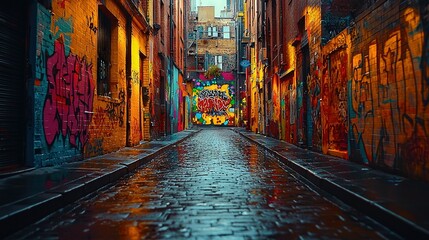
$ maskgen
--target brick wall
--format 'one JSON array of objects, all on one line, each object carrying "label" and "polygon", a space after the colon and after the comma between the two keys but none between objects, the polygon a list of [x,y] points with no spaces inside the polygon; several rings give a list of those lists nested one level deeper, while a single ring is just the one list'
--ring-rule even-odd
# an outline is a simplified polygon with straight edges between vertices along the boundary
[{"label": "brick wall", "polygon": [[97,1],[61,2],[52,1],[52,13],[43,6],[38,4],[37,15],[37,40],[36,59],[37,57],[35,96],[35,129],[34,146],[36,166],[47,166],[113,151],[125,145],[125,93],[125,51],[126,47],[125,18],[120,10],[113,1],[106,0],[106,8],[117,20],[117,24],[113,24],[111,62],[111,97],[98,96],[96,91],[97,71],[97,60],[98,6]]},{"label": "brick wall", "polygon": [[429,147],[428,140],[429,118],[428,103],[427,48],[428,35],[427,22],[427,6],[422,3],[423,7],[414,1],[410,2],[390,0],[375,4],[356,18],[356,24],[349,29],[352,40],[352,63],[350,67],[353,72],[349,87],[349,111],[350,115],[349,144],[349,154],[351,159],[395,171],[418,178],[429,180]]},{"label": "brick wall", "polygon": [[83,150],[90,137],[88,130],[92,118],[94,94],[94,84],[96,69],[96,33],[93,28],[96,23],[97,6],[95,2],[89,2],[65,6],[56,2],[52,2],[52,14],[40,4],[37,9],[37,43],[36,56],[37,60],[36,73],[36,82],[40,82],[35,88],[35,139],[35,166],[45,166],[83,158]]},{"label": "brick wall", "polygon": [[323,48],[322,56],[320,68],[321,75],[319,99],[321,99],[321,109],[323,126],[323,152],[345,158],[347,158],[348,138],[347,140],[348,128],[348,118],[347,114],[348,108],[347,98],[348,92],[348,82],[350,78],[350,50],[349,46],[351,46],[349,34],[345,30],[339,34],[328,42]]},{"label": "brick wall", "polygon": [[[127,106],[126,102],[127,98],[126,85],[126,43],[127,39],[126,32],[126,18],[118,5],[113,1],[106,1],[105,6],[108,12],[112,14],[117,22],[113,24],[111,41],[112,45],[111,54],[111,66],[110,70],[111,96],[107,97],[96,95],[94,99],[94,118],[90,126],[90,138],[86,147],[85,156],[92,156],[117,150],[126,144],[126,111]],[[102,147],[97,149],[98,145]],[[99,121],[98,124],[95,120]]]},{"label": "brick wall", "polygon": [[322,28],[321,21],[322,23],[321,0],[309,0],[308,2],[306,20],[306,27],[307,37],[309,44],[310,71],[307,77],[308,95],[308,117],[309,144],[314,151],[322,151],[322,140],[323,134],[322,113],[321,108],[323,104],[321,100],[322,84],[321,80],[322,58],[322,53],[321,46],[323,38],[322,35]]}]

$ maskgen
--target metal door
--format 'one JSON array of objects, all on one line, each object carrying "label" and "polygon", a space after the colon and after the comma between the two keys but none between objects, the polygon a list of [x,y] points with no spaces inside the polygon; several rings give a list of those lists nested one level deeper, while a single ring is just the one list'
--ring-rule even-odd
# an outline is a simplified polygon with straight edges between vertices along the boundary
[{"label": "metal door", "polygon": [[25,101],[26,91],[25,87],[26,69],[26,14],[25,1],[8,1],[2,4],[0,8],[0,170],[22,164],[24,159],[24,155]]}]

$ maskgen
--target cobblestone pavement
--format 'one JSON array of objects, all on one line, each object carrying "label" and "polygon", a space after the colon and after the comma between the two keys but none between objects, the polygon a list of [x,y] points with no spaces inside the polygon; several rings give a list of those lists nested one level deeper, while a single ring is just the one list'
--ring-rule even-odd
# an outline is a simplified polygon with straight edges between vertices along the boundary
[{"label": "cobblestone pavement", "polygon": [[226,128],[207,128],[155,158],[132,175],[126,177],[113,186],[102,190],[65,208],[42,221],[14,234],[9,238],[40,239],[52,238],[69,239],[200,239],[214,238],[231,239],[368,239],[398,238],[393,233],[375,222],[340,203],[334,204],[335,200],[328,196],[323,196],[309,188],[283,167],[268,153]]}]

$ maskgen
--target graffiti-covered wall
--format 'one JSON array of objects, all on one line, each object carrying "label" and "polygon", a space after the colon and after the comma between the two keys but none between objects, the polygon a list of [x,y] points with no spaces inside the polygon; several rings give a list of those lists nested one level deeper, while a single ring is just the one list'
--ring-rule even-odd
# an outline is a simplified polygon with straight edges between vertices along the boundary
[{"label": "graffiti-covered wall", "polygon": [[429,180],[429,119],[428,48],[429,34],[427,1],[397,1],[387,1],[360,19],[356,23],[350,30],[350,35],[352,39],[352,78],[348,86],[349,114],[350,120],[349,137],[350,159],[389,169],[393,169],[418,178]]},{"label": "graffiti-covered wall", "polygon": [[[126,18],[118,5],[113,1],[107,0],[102,7],[95,1],[51,1],[51,11],[41,4],[37,6],[36,74],[34,86],[34,120],[34,138],[35,166],[41,166],[52,165],[98,155],[118,149],[125,146],[126,130],[126,38]],[[98,72],[97,55],[97,45],[99,29],[98,16],[101,7],[104,12],[110,12],[112,26],[110,39],[111,43],[111,60],[109,64],[110,84],[110,91],[102,96],[97,93],[97,76],[105,72]]]},{"label": "graffiti-covered wall", "polygon": [[235,107],[235,98],[236,94],[235,87],[235,81],[231,79],[228,73],[222,73],[221,77],[213,79],[206,79],[202,73],[199,79],[195,79],[193,92],[192,113],[192,123],[199,125],[219,125],[234,126],[235,112],[234,105]]},{"label": "graffiti-covered wall", "polygon": [[350,45],[350,40],[346,29],[330,41],[323,49],[323,63],[321,67],[322,73],[322,101],[323,113],[322,117],[324,122],[323,129],[323,149],[324,153],[330,153],[347,159],[348,137],[348,105],[347,101],[348,91],[348,82],[350,78],[349,64],[350,49],[346,47]]},{"label": "graffiti-covered wall", "polygon": [[[67,10],[64,5],[52,2],[52,14],[43,5],[38,5],[37,12],[37,36],[35,94],[35,140],[35,166],[41,166],[50,165],[65,161],[65,158],[72,159],[81,159],[83,155],[83,150],[89,139],[89,126],[92,120],[94,93],[94,74],[96,66],[93,65],[95,52],[92,46],[97,36],[88,24],[95,21],[92,14],[96,9],[96,4],[87,4],[88,12],[80,13],[85,21],[76,19],[75,15],[79,9],[68,6]],[[86,36],[88,41],[78,44],[74,38]],[[78,31],[75,26],[84,23],[86,27]],[[77,48],[79,44],[83,49]]]},{"label": "graffiti-covered wall", "polygon": [[268,83],[267,96],[267,131],[266,131],[268,135],[279,139],[280,112],[280,82],[277,75],[273,75],[272,80]]},{"label": "graffiti-covered wall", "polygon": [[130,124],[128,144],[131,145],[135,145],[139,144],[140,140],[149,138],[149,131],[143,131],[149,128],[148,118],[149,110],[148,112],[149,92],[148,84],[149,86],[149,61],[147,55],[147,45],[146,47],[147,38],[145,34],[141,32],[136,24],[133,24],[133,33],[131,39],[131,79],[129,79],[129,87],[130,91],[129,102],[129,108],[131,119],[129,119]]}]

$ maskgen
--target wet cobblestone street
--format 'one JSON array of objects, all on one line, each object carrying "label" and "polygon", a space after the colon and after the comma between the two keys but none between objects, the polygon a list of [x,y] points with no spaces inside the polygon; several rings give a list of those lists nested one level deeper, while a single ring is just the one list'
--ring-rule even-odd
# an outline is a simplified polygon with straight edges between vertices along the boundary
[{"label": "wet cobblestone street", "polygon": [[197,239],[217,238],[234,239],[369,239],[397,238],[392,233],[370,219],[343,205],[339,206],[309,188],[283,167],[268,153],[227,128],[206,128],[197,134],[158,156],[135,173],[126,177],[113,186],[102,190],[73,204],[38,223],[30,226],[14,235],[10,238],[39,239],[53,238],[70,239],[180,239],[186,238]]}]

